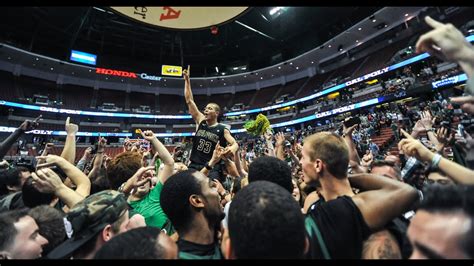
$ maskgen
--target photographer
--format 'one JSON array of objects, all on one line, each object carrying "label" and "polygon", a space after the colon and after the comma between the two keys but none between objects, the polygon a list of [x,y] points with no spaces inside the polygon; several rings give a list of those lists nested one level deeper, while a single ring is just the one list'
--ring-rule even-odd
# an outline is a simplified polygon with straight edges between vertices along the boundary
[{"label": "photographer", "polygon": [[0,144],[0,159],[2,159],[6,155],[8,151],[19,137],[26,132],[29,131],[33,130],[39,126],[39,123],[38,123],[42,116],[40,115],[32,121],[30,120],[26,120]]}]

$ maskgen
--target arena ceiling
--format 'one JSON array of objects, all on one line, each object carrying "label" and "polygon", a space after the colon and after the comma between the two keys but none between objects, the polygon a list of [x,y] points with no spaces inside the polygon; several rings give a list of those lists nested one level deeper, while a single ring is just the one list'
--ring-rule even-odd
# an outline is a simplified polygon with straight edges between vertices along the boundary
[{"label": "arena ceiling", "polygon": [[[98,54],[97,65],[101,67],[160,75],[161,64],[192,66],[192,77],[211,77],[198,86],[210,87],[231,84],[238,84],[243,76],[257,70],[267,70],[247,78],[247,83],[297,72],[323,60],[337,55],[402,24],[407,20],[416,16],[424,7],[289,7],[271,15],[273,7],[251,7],[241,15],[230,21],[218,26],[218,34],[212,34],[210,28],[195,30],[174,30],[147,25],[118,14],[108,7],[3,7],[3,14],[0,18],[0,42],[14,46],[30,52],[68,62],[71,49]],[[235,76],[236,81],[223,81],[218,84],[209,79],[218,76],[231,79]],[[39,67],[34,56],[30,59],[23,56],[24,64]],[[77,76],[80,71],[64,65],[64,74],[71,73]],[[171,77],[168,82],[168,87],[182,87],[182,79],[176,79],[176,84],[170,83]],[[41,65],[47,70],[53,70],[53,66],[46,62]],[[294,63],[286,65],[290,59]],[[54,66],[55,71],[62,66]],[[5,54],[9,59],[11,54]]]},{"label": "arena ceiling", "polygon": [[162,64],[180,65],[189,64],[193,66],[193,75],[198,76],[206,76],[215,75],[217,66],[220,72],[231,73],[234,67],[247,66],[248,70],[257,70],[293,58],[318,46],[365,18],[378,11],[381,7],[291,7],[270,16],[271,7],[252,7],[234,20],[219,26],[217,34],[212,34],[210,28],[198,30],[183,31],[154,27],[137,22],[120,15],[105,7],[4,7],[0,21],[0,39],[34,52],[64,60],[68,58],[71,49],[98,54],[98,63],[119,69],[131,70],[142,67],[144,71],[158,70]]}]

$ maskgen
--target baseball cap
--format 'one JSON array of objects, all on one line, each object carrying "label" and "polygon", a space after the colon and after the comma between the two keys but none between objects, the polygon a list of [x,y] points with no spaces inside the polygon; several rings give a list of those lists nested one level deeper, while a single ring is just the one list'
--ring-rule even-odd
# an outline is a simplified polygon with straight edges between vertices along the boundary
[{"label": "baseball cap", "polygon": [[69,258],[70,255],[95,236],[107,225],[116,222],[128,209],[128,205],[124,195],[121,193],[114,190],[105,190],[91,195],[82,201],[76,204],[68,213],[66,218],[71,224],[73,232],[72,237],[67,240],[50,252],[46,257],[50,259],[64,259]]}]

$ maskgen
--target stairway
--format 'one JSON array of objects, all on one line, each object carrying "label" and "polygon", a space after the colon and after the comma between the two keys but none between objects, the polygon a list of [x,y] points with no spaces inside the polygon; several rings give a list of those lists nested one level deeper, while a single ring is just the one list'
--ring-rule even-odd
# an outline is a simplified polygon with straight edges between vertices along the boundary
[{"label": "stairway", "polygon": [[379,148],[379,154],[384,154],[384,153],[391,145],[394,141],[395,137],[390,127],[384,127],[386,128],[381,128],[380,133],[380,135],[373,135],[371,138],[373,143],[375,143]]}]

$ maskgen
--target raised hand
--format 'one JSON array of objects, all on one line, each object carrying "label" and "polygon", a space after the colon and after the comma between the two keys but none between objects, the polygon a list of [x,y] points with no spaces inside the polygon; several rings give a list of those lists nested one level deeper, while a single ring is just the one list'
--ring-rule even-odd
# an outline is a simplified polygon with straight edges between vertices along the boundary
[{"label": "raised hand", "polygon": [[98,149],[100,152],[104,151],[105,148],[107,143],[107,139],[103,138],[104,137],[99,137],[98,144]]},{"label": "raised hand", "polygon": [[75,135],[78,131],[78,125],[71,123],[70,122],[70,117],[67,117],[65,124],[65,129],[68,135]]},{"label": "raised hand", "polygon": [[459,97],[455,97],[449,99],[453,103],[459,104],[461,105],[461,109],[467,113],[472,114],[474,114],[474,96],[463,96]]},{"label": "raised hand", "polygon": [[352,136],[352,134],[354,130],[359,124],[356,124],[348,128],[344,125],[344,122],[343,124],[343,136]]},{"label": "raised hand", "polygon": [[132,144],[129,138],[127,137],[124,141],[123,145],[124,149],[124,151],[130,151],[132,148]]},{"label": "raised hand", "polygon": [[55,143],[47,143],[45,147],[45,151],[49,152],[47,153],[51,152],[55,145],[53,144]]},{"label": "raised hand", "polygon": [[44,168],[37,170],[35,174],[35,172],[31,173],[33,180],[32,184],[38,189],[38,191],[45,193],[53,193],[63,185],[63,183],[60,178],[54,171],[49,168]]},{"label": "raised hand", "polygon": [[285,141],[285,137],[283,133],[281,132],[279,132],[275,134],[276,145],[278,146],[282,146],[283,145]]},{"label": "raised hand", "polygon": [[126,188],[123,190],[129,191],[134,188],[138,187],[146,183],[150,179],[154,176],[153,175],[154,166],[148,166],[146,167],[141,167],[127,182]]},{"label": "raised hand", "polygon": [[186,80],[184,81],[189,81],[190,71],[190,65],[188,65],[187,69],[183,70],[183,78]]},{"label": "raised hand", "polygon": [[427,52],[440,58],[443,60],[454,61],[460,61],[464,60],[466,56],[472,53],[471,51],[472,47],[465,39],[462,33],[450,23],[444,24],[431,18],[428,16],[424,18],[426,23],[434,29],[429,32],[422,35],[416,43],[416,52]]},{"label": "raised hand", "polygon": [[42,115],[40,115],[32,121],[30,120],[26,120],[20,125],[19,129],[23,131],[29,131],[33,130],[39,126],[39,122],[42,118]]},{"label": "raised hand", "polygon": [[65,159],[57,155],[50,154],[46,156],[37,156],[36,159],[39,160],[43,161],[46,163],[38,164],[36,165],[37,169],[47,167],[54,165],[57,165],[65,161]]},{"label": "raised hand", "polygon": [[424,161],[431,161],[434,154],[419,141],[418,140],[413,138],[412,136],[402,129],[401,131],[402,133],[406,138],[401,140],[398,144],[398,149],[402,151],[406,155],[414,157],[419,160]]},{"label": "raised hand", "polygon": [[156,139],[156,136],[155,136],[153,131],[149,130],[144,131],[144,132],[140,130],[139,131],[140,133],[143,138],[151,142],[155,139]]},{"label": "raised hand", "polygon": [[85,149],[83,157],[88,158],[90,158],[91,157],[92,147],[89,147]]},{"label": "raised hand", "polygon": [[223,147],[222,148],[218,142],[213,152],[213,154],[211,159],[208,164],[212,166],[218,163],[222,158],[225,154],[226,151],[225,150]]}]

